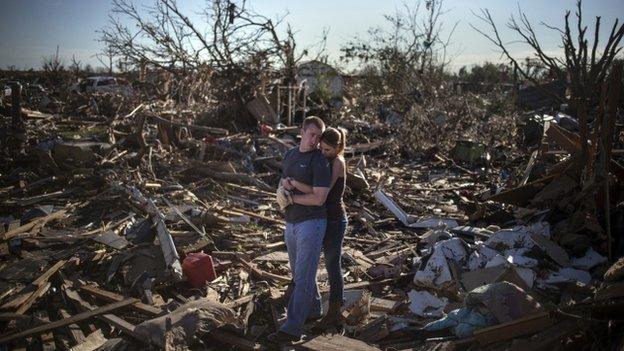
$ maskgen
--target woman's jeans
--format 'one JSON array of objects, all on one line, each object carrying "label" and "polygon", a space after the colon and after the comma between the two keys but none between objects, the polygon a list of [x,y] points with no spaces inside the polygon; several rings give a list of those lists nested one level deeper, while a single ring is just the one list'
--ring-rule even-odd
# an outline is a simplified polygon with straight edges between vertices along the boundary
[{"label": "woman's jeans", "polygon": [[329,300],[330,302],[343,301],[343,294],[344,286],[341,265],[342,249],[344,237],[347,225],[347,219],[332,220],[328,222],[323,241],[323,250],[330,289]]}]

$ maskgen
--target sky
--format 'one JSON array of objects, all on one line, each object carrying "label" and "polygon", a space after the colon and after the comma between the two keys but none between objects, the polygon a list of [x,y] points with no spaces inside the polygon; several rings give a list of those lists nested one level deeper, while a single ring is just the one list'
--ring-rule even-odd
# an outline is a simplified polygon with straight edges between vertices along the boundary
[{"label": "sky", "polygon": [[[110,0],[0,0],[0,68],[5,69],[12,65],[18,69],[40,68],[42,57],[52,55],[58,46],[60,56],[68,66],[73,55],[84,64],[91,64],[94,68],[101,65],[94,56],[103,47],[98,41],[98,30],[107,25],[112,4]],[[540,25],[540,21],[559,28],[563,26],[563,19],[566,9],[575,10],[575,0],[525,0],[521,1],[501,0],[444,0],[445,13],[440,20],[444,23],[443,36],[447,36],[454,23],[458,23],[450,43],[449,51],[455,55],[451,66],[455,69],[489,61],[498,62],[501,56],[490,42],[471,28],[471,24],[487,30],[486,26],[472,13],[483,9],[489,9],[513,55],[519,58],[527,57],[531,52],[527,46],[514,42],[519,38],[503,27],[513,13],[517,15],[519,5],[536,27],[538,35],[546,51],[553,53],[561,53],[559,34]],[[312,0],[248,0],[248,4],[256,12],[272,18],[287,13],[286,20],[296,32],[295,37],[299,47],[307,47],[319,42],[323,28],[329,29],[326,52],[330,62],[338,62],[341,47],[356,36],[365,37],[368,29],[374,27],[389,28],[383,14],[393,14],[402,9],[405,0]],[[586,0],[583,6],[583,15],[592,38],[594,17],[602,16],[602,44],[617,16],[624,21],[624,0]],[[178,4],[189,17],[199,24],[202,18],[195,14],[205,6],[206,0],[178,0]],[[154,0],[134,0],[139,4],[151,4]]]}]

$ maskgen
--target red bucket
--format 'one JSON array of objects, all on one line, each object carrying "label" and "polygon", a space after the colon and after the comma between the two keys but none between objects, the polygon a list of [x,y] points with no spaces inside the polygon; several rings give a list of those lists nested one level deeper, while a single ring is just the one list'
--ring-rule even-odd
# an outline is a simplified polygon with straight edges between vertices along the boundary
[{"label": "red bucket", "polygon": [[188,253],[182,263],[183,272],[191,286],[198,288],[205,286],[207,282],[214,280],[216,278],[216,274],[212,257],[202,252],[196,253]]}]

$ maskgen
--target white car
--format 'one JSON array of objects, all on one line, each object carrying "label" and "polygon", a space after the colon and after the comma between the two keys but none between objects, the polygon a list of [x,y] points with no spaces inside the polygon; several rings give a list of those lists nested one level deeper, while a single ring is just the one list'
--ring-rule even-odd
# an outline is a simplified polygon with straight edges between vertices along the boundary
[{"label": "white car", "polygon": [[116,93],[124,95],[132,95],[134,92],[131,86],[126,83],[123,79],[109,76],[91,76],[75,84],[70,87],[70,92],[92,93],[95,92],[107,92]]}]

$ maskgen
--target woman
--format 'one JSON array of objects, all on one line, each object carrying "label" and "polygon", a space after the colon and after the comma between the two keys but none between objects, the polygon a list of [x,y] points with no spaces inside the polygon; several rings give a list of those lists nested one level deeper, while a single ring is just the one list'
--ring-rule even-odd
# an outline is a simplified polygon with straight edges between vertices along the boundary
[{"label": "woman", "polygon": [[[341,128],[330,128],[325,129],[320,138],[320,149],[330,162],[332,173],[330,188],[325,205],[327,210],[327,227],[323,242],[323,249],[330,288],[329,301],[329,308],[326,315],[319,323],[317,329],[325,329],[329,327],[334,327],[338,330],[342,330],[342,321],[341,308],[343,300],[343,292],[344,286],[341,268],[342,245],[347,225],[347,218],[343,198],[346,182],[346,171],[345,160],[343,155],[346,144],[346,132]],[[301,192],[308,193],[312,191],[311,186],[289,178],[288,181]]]}]

